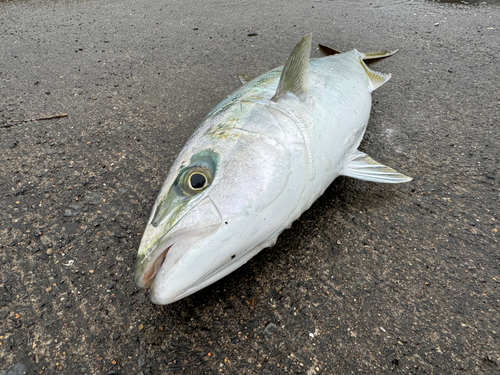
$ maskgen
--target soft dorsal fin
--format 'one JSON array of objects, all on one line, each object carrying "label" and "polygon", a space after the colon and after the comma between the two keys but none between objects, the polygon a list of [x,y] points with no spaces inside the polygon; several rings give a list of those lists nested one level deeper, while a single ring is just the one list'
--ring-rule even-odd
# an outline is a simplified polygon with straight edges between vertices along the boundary
[{"label": "soft dorsal fin", "polygon": [[309,90],[308,82],[309,78],[309,62],[311,46],[312,34],[309,33],[297,44],[288,59],[283,69],[278,86],[277,90],[272,99],[273,101],[277,101],[287,93],[291,93],[302,99],[308,94]]}]

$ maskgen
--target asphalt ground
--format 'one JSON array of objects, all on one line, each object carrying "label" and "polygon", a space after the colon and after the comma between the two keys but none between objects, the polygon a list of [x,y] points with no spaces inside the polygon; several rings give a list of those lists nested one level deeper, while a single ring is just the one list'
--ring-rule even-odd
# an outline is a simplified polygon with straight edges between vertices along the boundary
[{"label": "asphalt ground", "polygon": [[[500,190],[499,91],[500,8],[496,4],[461,5],[405,1],[228,1],[88,0],[82,1],[0,1],[0,370],[2,375],[28,374],[302,374],[396,373],[417,374],[500,373],[500,303],[499,200]],[[373,51],[400,48],[398,54],[371,67],[394,77],[374,93],[372,115],[361,149],[375,159],[415,178],[411,183],[394,186],[341,178],[269,248],[223,280],[170,306],[157,306],[134,284],[133,269],[138,245],[153,204],[170,165],[194,129],[214,105],[239,86],[238,73],[254,76],[284,63],[294,45],[308,32],[313,32],[313,41],[343,50]],[[315,47],[312,56],[322,56]]]}]

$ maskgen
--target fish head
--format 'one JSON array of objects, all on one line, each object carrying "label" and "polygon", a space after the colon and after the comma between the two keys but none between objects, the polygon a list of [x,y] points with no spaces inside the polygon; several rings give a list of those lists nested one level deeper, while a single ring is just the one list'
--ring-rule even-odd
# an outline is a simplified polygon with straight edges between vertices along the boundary
[{"label": "fish head", "polygon": [[287,216],[294,203],[286,202],[286,208],[275,210],[273,204],[286,198],[282,196],[287,189],[287,183],[290,173],[290,152],[272,137],[267,137],[245,130],[244,125],[234,126],[221,132],[205,133],[189,141],[174,163],[155,204],[139,248],[135,272],[136,283],[139,287],[149,288],[152,301],[157,304],[168,304],[187,296],[225,276],[246,262],[259,250],[272,244],[266,242],[276,227],[284,221],[279,215]]},{"label": "fish head", "polygon": [[135,272],[136,283],[139,287],[148,288],[152,286],[159,271],[163,268],[171,269],[186,252],[186,249],[220,226],[221,218],[207,193],[207,189],[211,186],[216,172],[218,160],[218,154],[210,150],[202,150],[198,152],[185,147],[171,169],[154,205],[153,210],[142,238],[137,257]]}]

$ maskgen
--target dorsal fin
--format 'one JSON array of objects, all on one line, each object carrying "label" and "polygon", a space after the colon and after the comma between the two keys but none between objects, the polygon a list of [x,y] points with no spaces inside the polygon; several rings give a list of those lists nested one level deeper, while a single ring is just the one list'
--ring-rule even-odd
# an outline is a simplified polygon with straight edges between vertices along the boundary
[{"label": "dorsal fin", "polygon": [[291,93],[302,99],[306,96],[309,91],[308,83],[309,77],[309,61],[310,55],[312,34],[309,33],[297,44],[288,59],[283,69],[278,86],[277,90],[272,99],[273,101],[277,101],[287,93]]},{"label": "dorsal fin", "polygon": [[244,85],[255,78],[254,76],[249,76],[245,74],[238,74],[238,77],[242,85]]}]

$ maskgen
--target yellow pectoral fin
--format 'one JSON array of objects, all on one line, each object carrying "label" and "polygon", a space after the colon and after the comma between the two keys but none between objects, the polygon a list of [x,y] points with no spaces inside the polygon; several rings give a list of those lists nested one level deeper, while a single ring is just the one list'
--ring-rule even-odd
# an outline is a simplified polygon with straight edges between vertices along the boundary
[{"label": "yellow pectoral fin", "polygon": [[347,164],[342,171],[342,175],[368,181],[383,183],[402,183],[411,181],[412,178],[404,175],[385,165],[378,163],[367,155],[359,151],[355,151],[351,156]]}]

